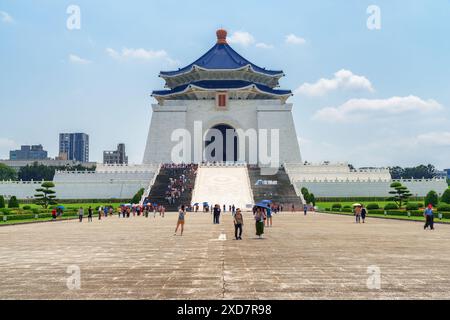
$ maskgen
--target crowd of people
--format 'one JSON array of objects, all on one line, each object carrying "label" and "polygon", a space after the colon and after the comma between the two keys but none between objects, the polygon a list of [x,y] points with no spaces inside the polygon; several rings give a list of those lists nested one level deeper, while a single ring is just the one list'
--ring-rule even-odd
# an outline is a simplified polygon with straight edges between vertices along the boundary
[{"label": "crowd of people", "polygon": [[[141,216],[148,218],[152,213],[154,218],[158,215],[164,218],[166,209],[163,205],[156,205],[149,203],[144,205],[131,204],[118,206],[116,211],[118,218],[128,218],[132,217]],[[114,215],[114,208],[111,206],[101,206],[97,208],[98,215],[96,219],[101,220]],[[78,214],[79,222],[82,222],[85,214],[83,206],[78,209]],[[94,209],[90,206],[87,211],[88,215],[88,222],[92,222]]]}]

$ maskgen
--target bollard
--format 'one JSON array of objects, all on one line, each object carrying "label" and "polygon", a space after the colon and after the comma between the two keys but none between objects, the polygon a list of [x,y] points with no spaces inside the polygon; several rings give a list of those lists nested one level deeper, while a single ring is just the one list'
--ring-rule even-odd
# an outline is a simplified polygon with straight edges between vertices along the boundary
[{"label": "bollard", "polygon": [[39,215],[37,214],[35,214],[35,219],[38,219],[39,217]]},{"label": "bollard", "polygon": [[384,214],[385,215],[387,215],[387,211],[385,209]]},{"label": "bollard", "polygon": [[441,213],[438,214],[439,220],[442,220],[443,216],[443,214]]},{"label": "bollard", "polygon": [[407,215],[409,217],[411,217],[411,214],[408,210]]},{"label": "bollard", "polygon": [[6,222],[7,221],[7,217],[5,214],[3,217],[3,221]]}]

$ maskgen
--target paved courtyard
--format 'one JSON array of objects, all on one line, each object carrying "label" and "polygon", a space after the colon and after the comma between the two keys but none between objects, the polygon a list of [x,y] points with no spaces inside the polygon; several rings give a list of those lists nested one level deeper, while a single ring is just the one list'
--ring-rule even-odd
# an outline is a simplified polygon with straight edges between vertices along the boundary
[{"label": "paved courtyard", "polygon": [[[250,215],[245,215],[244,241],[234,241],[232,221],[228,214],[223,217],[221,225],[213,225],[210,214],[188,214],[185,236],[173,236],[176,214],[167,214],[166,218],[140,218],[121,219],[117,217],[81,224],[75,221],[0,227],[0,299],[7,299],[343,299],[450,298],[450,225],[438,225],[435,231],[423,231],[421,223],[371,219],[364,225],[354,225],[352,217],[317,214],[307,215],[286,213],[274,216],[274,227],[266,230],[266,237],[262,240],[255,239],[253,222]],[[69,290],[66,283],[69,276],[67,267],[77,265],[81,272],[81,289]],[[378,266],[381,272],[381,290],[367,288],[368,266]],[[228,238],[223,241],[222,233]]]}]

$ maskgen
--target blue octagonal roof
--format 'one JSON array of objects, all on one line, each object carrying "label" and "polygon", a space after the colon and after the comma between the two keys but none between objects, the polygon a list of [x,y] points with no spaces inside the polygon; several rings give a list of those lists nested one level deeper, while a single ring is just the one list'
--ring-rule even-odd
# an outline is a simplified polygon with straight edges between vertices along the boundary
[{"label": "blue octagonal roof", "polygon": [[256,65],[250,62],[240,55],[226,43],[216,43],[208,52],[191,64],[185,67],[175,71],[161,71],[160,76],[165,77],[174,77],[189,72],[196,67],[208,70],[237,70],[249,67],[255,72],[274,77],[280,77],[284,75],[282,71],[267,70]]}]

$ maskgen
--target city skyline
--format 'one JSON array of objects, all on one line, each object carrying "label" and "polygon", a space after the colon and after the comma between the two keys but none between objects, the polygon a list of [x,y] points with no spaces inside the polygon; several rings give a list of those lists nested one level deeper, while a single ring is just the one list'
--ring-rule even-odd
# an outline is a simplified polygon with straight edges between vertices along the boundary
[{"label": "city skyline", "polygon": [[[351,1],[344,3],[325,1],[318,4],[286,0],[279,8],[254,1],[244,3],[229,1],[229,7],[240,5],[243,10],[224,12],[222,4],[195,1],[191,4],[176,2],[180,10],[172,11],[173,2],[140,2],[133,6],[125,7],[117,3],[77,1],[81,14],[81,29],[69,30],[66,26],[68,3],[1,2],[0,32],[2,57],[0,66],[6,76],[0,79],[0,109],[5,111],[9,120],[0,128],[0,158],[7,158],[9,151],[22,145],[42,143],[51,155],[58,155],[58,145],[54,137],[62,131],[85,132],[91,136],[91,160],[101,162],[103,151],[113,149],[118,141],[126,142],[130,163],[141,163],[151,116],[151,91],[160,89],[164,82],[157,76],[159,71],[175,69],[191,63],[200,54],[214,45],[216,28],[222,27],[228,30],[232,47],[245,57],[264,67],[284,70],[286,77],[281,79],[281,88],[294,90],[295,95],[288,100],[294,104],[294,118],[303,159],[311,162],[332,161],[347,161],[357,166],[410,166],[429,162],[440,168],[448,168],[450,155],[449,107],[450,101],[448,57],[450,46],[444,39],[450,30],[448,1],[411,1],[407,5],[385,1]],[[367,28],[367,7],[373,4],[379,6],[381,14],[381,29],[372,31]],[[245,19],[245,13],[251,11],[261,19]],[[176,19],[181,22],[176,25],[164,23],[169,19]],[[269,20],[272,28],[265,28]]]}]

